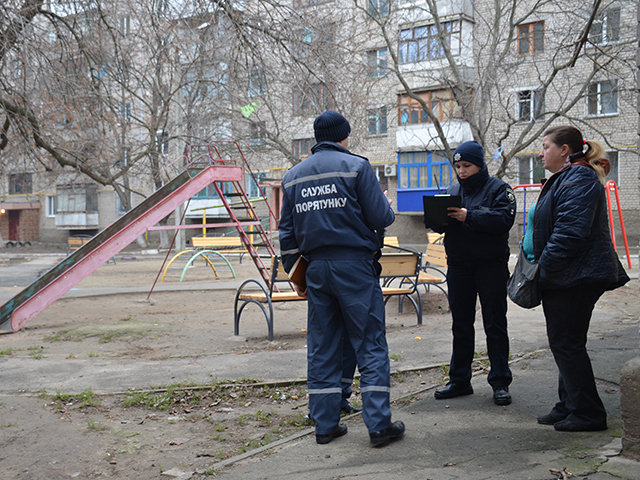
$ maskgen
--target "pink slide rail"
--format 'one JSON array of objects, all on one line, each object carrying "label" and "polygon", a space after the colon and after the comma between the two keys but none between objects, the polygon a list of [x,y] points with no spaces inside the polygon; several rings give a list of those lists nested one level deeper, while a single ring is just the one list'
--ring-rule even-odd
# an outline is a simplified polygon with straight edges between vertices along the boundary
[{"label": "pink slide rail", "polygon": [[150,227],[156,224],[172,212],[179,206],[210,184],[217,181],[241,181],[243,176],[242,168],[235,166],[209,166],[201,170],[188,170],[179,175],[137,206],[97,235],[95,237],[0,307],[0,333],[14,332],[22,328],[37,315],[141,235]]}]

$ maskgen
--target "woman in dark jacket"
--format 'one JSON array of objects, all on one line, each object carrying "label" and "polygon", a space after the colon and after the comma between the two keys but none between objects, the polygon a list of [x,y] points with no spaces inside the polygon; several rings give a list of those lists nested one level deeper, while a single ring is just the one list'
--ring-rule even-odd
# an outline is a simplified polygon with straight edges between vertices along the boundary
[{"label": "woman in dark jacket", "polygon": [[493,399],[498,406],[511,404],[511,395],[509,391],[512,375],[508,365],[509,343],[507,328],[507,290],[509,250],[509,231],[514,221],[516,210],[515,196],[508,184],[496,178],[490,177],[484,159],[484,149],[474,140],[459,145],[454,154],[454,166],[459,182],[448,190],[449,194],[462,196],[461,208],[451,207],[449,216],[458,221],[444,229],[444,243],[448,261],[447,281],[452,318],[453,346],[448,385],[435,391],[435,399],[445,399],[473,393],[471,382],[475,342],[474,324],[477,298],[480,298],[488,355],[491,365],[488,381],[493,389]]},{"label": "woman in dark jacket", "polygon": [[591,431],[607,429],[606,412],[597,391],[590,360],[586,348],[587,334],[593,309],[597,301],[604,292],[622,286],[629,280],[612,245],[606,209],[606,194],[603,183],[608,165],[604,151],[596,141],[584,141],[580,130],[570,126],[557,126],[547,130],[544,134],[541,156],[545,168],[553,174],[545,183],[538,199],[533,220],[533,242],[535,261],[540,264],[539,284],[542,294],[542,305],[546,320],[549,344],[559,371],[559,401],[549,414],[537,418],[539,424],[552,425],[559,431]]}]

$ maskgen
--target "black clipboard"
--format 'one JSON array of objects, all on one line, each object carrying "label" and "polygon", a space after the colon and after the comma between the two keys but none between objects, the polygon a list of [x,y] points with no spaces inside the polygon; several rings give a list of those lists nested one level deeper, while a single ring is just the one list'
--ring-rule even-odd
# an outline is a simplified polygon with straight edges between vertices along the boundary
[{"label": "black clipboard", "polygon": [[427,196],[423,196],[424,223],[427,228],[440,229],[447,227],[460,222],[448,216],[448,207],[461,207],[461,196],[457,195],[439,194],[441,195]]}]

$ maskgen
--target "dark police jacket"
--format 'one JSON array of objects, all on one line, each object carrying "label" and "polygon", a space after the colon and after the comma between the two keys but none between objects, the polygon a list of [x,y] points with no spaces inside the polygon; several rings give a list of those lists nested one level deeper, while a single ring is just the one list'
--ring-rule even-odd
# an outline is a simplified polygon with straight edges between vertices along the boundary
[{"label": "dark police jacket", "polygon": [[533,227],[533,239],[535,260],[540,264],[539,284],[543,289],[572,287],[584,283],[606,282],[610,290],[625,284],[629,279],[620,262],[612,244],[606,208],[606,193],[595,170],[588,165],[574,165],[563,168],[550,177],[543,186],[534,212]]},{"label": "dark police jacket", "polygon": [[451,187],[446,192],[452,195],[462,195],[462,207],[467,209],[467,216],[464,223],[456,222],[437,233],[445,233],[444,242],[447,255],[447,261],[450,266],[473,266],[496,262],[507,262],[510,254],[508,241],[509,237],[509,231],[513,224],[516,212],[516,200],[512,190],[508,184],[499,179],[489,176],[486,164],[481,171]]},{"label": "dark police jacket", "polygon": [[312,149],[313,155],[289,170],[282,181],[283,199],[279,229],[280,248],[285,269],[289,271],[298,256],[322,249],[335,252],[335,258],[349,258],[348,252],[373,254],[382,247],[375,231],[381,231],[395,220],[395,216],[367,159],[353,154],[336,143],[326,141],[316,144]]}]

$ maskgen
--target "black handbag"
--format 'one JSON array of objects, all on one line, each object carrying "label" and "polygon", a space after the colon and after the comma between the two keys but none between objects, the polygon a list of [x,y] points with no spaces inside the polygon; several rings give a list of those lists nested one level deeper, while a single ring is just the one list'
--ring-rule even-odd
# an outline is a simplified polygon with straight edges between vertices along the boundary
[{"label": "black handbag", "polygon": [[509,279],[507,285],[509,298],[518,305],[524,308],[532,308],[541,304],[541,297],[538,285],[539,268],[539,264],[531,262],[527,259],[526,254],[520,248],[518,259],[513,273]]}]

